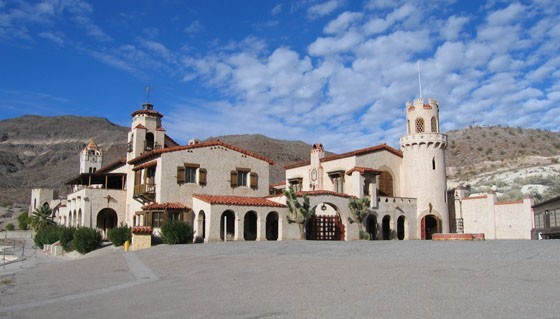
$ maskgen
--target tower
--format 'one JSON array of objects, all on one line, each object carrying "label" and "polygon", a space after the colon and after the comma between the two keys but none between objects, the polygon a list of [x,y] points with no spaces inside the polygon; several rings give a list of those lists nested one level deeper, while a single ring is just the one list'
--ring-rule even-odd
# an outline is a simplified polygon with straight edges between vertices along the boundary
[{"label": "tower", "polygon": [[309,173],[310,181],[309,190],[316,190],[323,189],[322,174],[322,169],[321,165],[320,160],[325,157],[325,152],[322,144],[316,142],[312,148],[310,158],[310,169]]},{"label": "tower", "polygon": [[82,149],[80,156],[80,174],[85,173],[94,173],[101,168],[102,164],[102,149],[98,147],[94,141],[90,140],[88,144]]},{"label": "tower", "polygon": [[127,160],[129,160],[138,156],[145,152],[152,151],[161,148],[163,148],[165,139],[165,131],[161,125],[161,119],[163,115],[153,109],[153,105],[149,103],[142,104],[142,109],[136,111],[132,113],[132,120],[131,129],[128,135]]},{"label": "tower", "polygon": [[437,100],[429,99],[427,104],[420,98],[406,104],[406,114],[407,134],[399,139],[403,156],[404,191],[406,197],[412,197],[417,199],[417,237],[423,239],[431,239],[432,234],[438,232],[449,233],[449,218],[447,197],[445,151],[447,144],[447,136],[440,133],[439,118],[439,108]]}]

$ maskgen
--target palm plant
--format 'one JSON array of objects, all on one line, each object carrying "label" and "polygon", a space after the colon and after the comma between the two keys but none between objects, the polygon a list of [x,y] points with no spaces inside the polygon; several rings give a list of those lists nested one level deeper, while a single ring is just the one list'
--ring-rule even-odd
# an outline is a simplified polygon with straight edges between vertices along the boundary
[{"label": "palm plant", "polygon": [[291,187],[283,192],[287,199],[286,204],[291,214],[286,217],[289,223],[297,222],[300,232],[300,239],[305,239],[305,231],[307,222],[312,215],[313,215],[313,211],[310,206],[310,201],[307,195],[302,195],[302,200],[301,204],[295,191]]},{"label": "palm plant", "polygon": [[46,226],[54,223],[51,218],[52,211],[49,206],[45,205],[39,207],[33,211],[32,215],[30,218],[30,224],[33,229],[37,232],[38,230],[43,228]]}]

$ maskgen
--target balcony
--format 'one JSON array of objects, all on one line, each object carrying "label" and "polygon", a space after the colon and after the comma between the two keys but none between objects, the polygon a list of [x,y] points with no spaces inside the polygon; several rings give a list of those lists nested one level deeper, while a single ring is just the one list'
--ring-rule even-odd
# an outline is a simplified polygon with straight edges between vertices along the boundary
[{"label": "balcony", "polygon": [[156,186],[153,182],[148,184],[143,184],[135,185],[134,187],[134,191],[133,198],[143,204],[151,203],[155,202],[156,191]]}]

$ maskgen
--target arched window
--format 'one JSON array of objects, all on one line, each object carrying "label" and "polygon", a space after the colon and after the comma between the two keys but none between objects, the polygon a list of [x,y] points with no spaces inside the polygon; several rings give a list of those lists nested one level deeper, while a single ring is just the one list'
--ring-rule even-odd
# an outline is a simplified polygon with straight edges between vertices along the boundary
[{"label": "arched window", "polygon": [[154,150],[154,134],[150,132],[147,132],[145,138],[145,150],[148,151]]},{"label": "arched window", "polygon": [[436,117],[432,117],[431,120],[431,132],[436,133],[438,132],[437,126],[437,122]]},{"label": "arched window", "polygon": [[425,132],[425,126],[424,119],[422,118],[417,118],[416,121],[416,133],[421,133]]},{"label": "arched window", "polygon": [[410,134],[411,133],[410,126],[410,120],[407,120],[407,134]]}]

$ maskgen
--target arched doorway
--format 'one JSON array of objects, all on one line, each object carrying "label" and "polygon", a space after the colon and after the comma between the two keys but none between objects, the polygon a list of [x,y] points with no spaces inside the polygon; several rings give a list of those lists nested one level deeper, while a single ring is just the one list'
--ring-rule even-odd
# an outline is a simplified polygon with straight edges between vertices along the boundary
[{"label": "arched doorway", "polygon": [[222,213],[220,220],[220,237],[223,241],[224,239],[224,221],[226,221],[226,232],[227,240],[233,240],[235,237],[235,215],[233,211],[229,210],[227,210]]},{"label": "arched doorway", "polygon": [[103,236],[106,237],[107,233],[108,230],[113,228],[117,226],[118,222],[118,218],[117,214],[114,210],[109,208],[105,208],[100,211],[97,215],[96,223],[96,227],[102,231],[103,232]]},{"label": "arched doorway", "polygon": [[402,215],[398,217],[397,222],[397,239],[399,240],[403,240],[405,237],[405,216],[402,216]]},{"label": "arched doorway", "polygon": [[376,240],[377,238],[377,216],[371,214],[370,216],[369,214],[366,220],[366,230],[370,237],[370,240]]},{"label": "arched doorway", "polygon": [[390,220],[391,219],[389,215],[387,215],[383,217],[382,222],[382,230],[383,240],[389,240],[391,239],[391,235]]},{"label": "arched doorway", "polygon": [[314,213],[307,222],[306,227],[306,240],[344,240],[345,234],[345,228],[337,208],[335,205],[328,203],[322,203],[311,209]]},{"label": "arched doorway", "polygon": [[198,215],[198,232],[197,236],[199,236],[203,239],[206,239],[206,235],[205,230],[206,227],[205,214],[203,210],[201,210]]},{"label": "arched doorway", "polygon": [[278,240],[278,213],[274,212],[271,212],[267,215],[266,220],[266,238],[267,240],[271,240],[273,241]]},{"label": "arched doorway", "polygon": [[421,239],[430,240],[432,239],[432,235],[439,232],[439,218],[434,215],[427,215],[421,219]]},{"label": "arched doorway", "polygon": [[244,221],[244,239],[247,241],[252,241],[256,240],[257,236],[257,216],[255,212],[254,211],[250,211],[245,214]]},{"label": "arched doorway", "polygon": [[379,185],[378,187],[379,191],[379,195],[382,196],[392,197],[394,196],[393,187],[393,178],[391,174],[387,171],[382,171],[379,176]]}]

